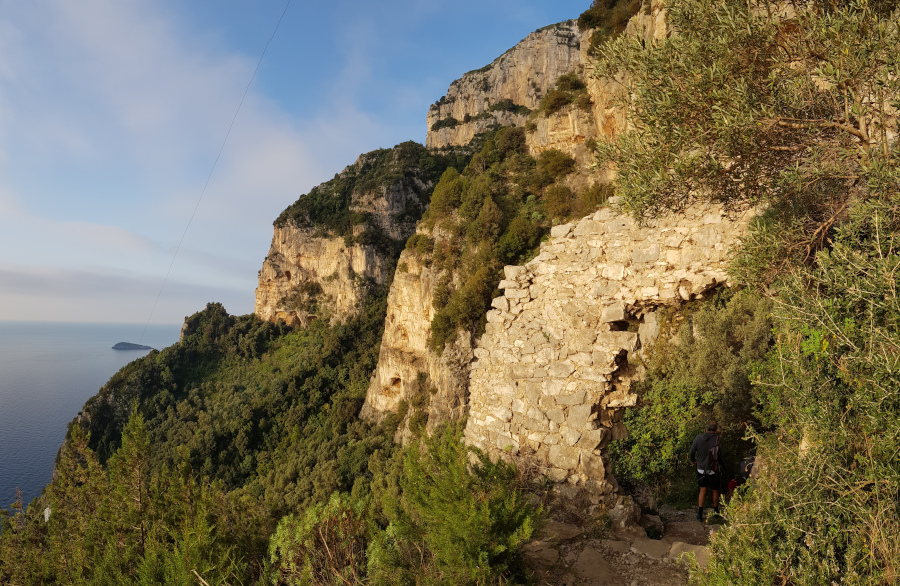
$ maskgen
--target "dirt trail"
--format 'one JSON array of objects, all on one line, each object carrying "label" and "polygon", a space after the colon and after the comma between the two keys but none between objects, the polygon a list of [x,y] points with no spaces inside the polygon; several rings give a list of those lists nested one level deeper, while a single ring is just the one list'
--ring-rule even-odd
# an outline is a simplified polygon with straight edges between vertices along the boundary
[{"label": "dirt trail", "polygon": [[[717,526],[696,521],[694,510],[677,510],[663,506],[659,516],[642,515],[641,526],[603,530],[587,530],[576,525],[551,521],[540,532],[537,539],[526,548],[526,554],[539,579],[539,586],[686,586],[688,582],[687,556],[695,557],[703,567],[708,559],[707,545],[711,534]],[[649,539],[648,534],[662,538]]]}]

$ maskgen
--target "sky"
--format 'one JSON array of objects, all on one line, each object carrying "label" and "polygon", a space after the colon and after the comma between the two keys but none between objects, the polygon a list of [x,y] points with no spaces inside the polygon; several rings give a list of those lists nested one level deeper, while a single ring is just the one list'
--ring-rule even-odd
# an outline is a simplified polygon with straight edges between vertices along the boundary
[{"label": "sky", "polygon": [[[102,322],[176,324],[214,300],[236,315],[252,313],[257,274],[271,244],[273,219],[289,204],[354,161],[360,153],[410,140],[425,143],[427,107],[445,94],[451,81],[488,63],[539,27],[579,16],[590,0],[319,0],[53,0],[0,0],[0,321]],[[284,16],[236,117],[235,113],[282,12]]]}]

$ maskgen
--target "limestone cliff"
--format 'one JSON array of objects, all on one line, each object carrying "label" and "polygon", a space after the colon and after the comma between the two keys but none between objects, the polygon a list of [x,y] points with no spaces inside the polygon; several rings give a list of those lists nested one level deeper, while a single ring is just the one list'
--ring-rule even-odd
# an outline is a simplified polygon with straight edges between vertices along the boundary
[{"label": "limestone cliff", "polygon": [[644,226],[608,207],[576,223],[553,227],[551,240],[542,245],[540,255],[523,267],[505,267],[504,295],[494,300],[486,331],[474,350],[477,360],[471,366],[466,440],[493,455],[510,457],[538,473],[584,488],[598,499],[617,490],[604,449],[609,441],[626,437],[621,410],[635,405],[637,397],[630,392],[631,381],[640,374],[634,360],[635,353],[657,335],[655,310],[699,298],[726,281],[729,256],[755,214],[751,209],[728,217],[713,205],[695,205],[682,214],[663,218]]},{"label": "limestone cliff", "polygon": [[[624,112],[613,103],[621,85],[614,80],[593,79],[585,66],[590,62],[587,40],[594,31],[580,31],[574,21],[566,21],[535,32],[486,67],[466,74],[452,83],[447,94],[428,110],[429,131],[426,144],[431,147],[465,145],[477,134],[495,124],[527,126],[527,144],[530,154],[537,155],[548,149],[558,149],[577,159],[577,171],[566,178],[570,186],[577,189],[608,178],[609,172],[592,170],[593,155],[589,142],[602,138],[610,138],[625,128]],[[426,409],[429,427],[452,416],[464,416],[467,399],[471,337],[462,335],[439,357],[429,349],[430,324],[434,316],[433,291],[440,276],[408,250],[401,258],[388,300],[388,312],[378,365],[373,377],[361,415],[368,420],[379,420],[387,413],[396,412],[402,403]],[[573,104],[547,116],[529,113],[556,84],[560,76],[574,72],[585,81],[591,107]],[[639,34],[650,40],[665,33],[662,3],[654,0],[628,23],[628,34]],[[423,384],[437,392],[422,399]]]},{"label": "limestone cliff", "polygon": [[427,118],[428,130],[426,146],[436,148],[468,144],[477,133],[486,131],[494,124],[524,126],[529,113],[562,75],[579,69],[583,65],[582,34],[574,21],[570,20],[535,31],[514,47],[483,68],[467,73],[450,85],[447,94],[429,108]]},{"label": "limestone cliff", "polygon": [[291,325],[304,324],[323,305],[337,318],[349,316],[365,297],[369,284],[385,284],[394,268],[392,257],[379,253],[373,246],[357,245],[347,246],[343,237],[316,237],[313,230],[289,222],[283,226],[275,228],[271,247],[259,275],[254,312],[263,320],[275,321],[280,319]]},{"label": "limestone cliff", "polygon": [[[590,45],[589,41],[595,30],[585,30],[580,48],[579,62],[584,65],[576,70],[584,80],[591,105],[589,111],[572,104],[548,115],[534,115],[529,118],[527,141],[530,154],[536,156],[549,149],[557,149],[574,158],[578,164],[578,171],[567,181],[575,190],[596,181],[608,182],[611,178],[611,171],[606,169],[590,170],[594,158],[591,142],[613,138],[627,128],[625,111],[616,104],[623,86],[619,80],[596,77],[591,69]],[[629,21],[624,34],[640,36],[648,42],[663,37],[667,34],[664,3],[660,0],[645,0],[645,6]]]},{"label": "limestone cliff", "polygon": [[[592,142],[613,137],[624,130],[626,125],[624,112],[614,104],[622,85],[615,80],[599,78],[592,75],[589,41],[595,30],[580,31],[575,21],[570,20],[536,31],[486,67],[466,74],[452,83],[446,95],[430,107],[427,118],[428,130],[426,145],[434,148],[467,145],[476,134],[486,131],[496,124],[503,126],[524,126],[528,129],[527,142],[530,154],[536,156],[549,149],[557,149],[573,157],[578,163],[578,171],[569,177],[567,183],[576,190],[598,181],[607,182],[611,176],[608,170],[594,171],[590,169],[593,159]],[[573,73],[584,80],[590,101],[590,107],[572,104],[550,114],[533,112],[562,75]],[[638,35],[650,41],[667,35],[664,3],[660,0],[647,0],[644,7],[629,21],[625,34]]]},{"label": "limestone cliff", "polygon": [[438,355],[429,347],[430,327],[435,311],[433,303],[435,287],[441,276],[441,272],[421,262],[413,251],[402,252],[388,298],[388,308],[378,362],[361,414],[364,419],[378,421],[389,413],[397,412],[402,400],[412,409],[412,417],[417,409],[425,419],[427,431],[443,421],[462,417],[465,413],[469,365],[473,357],[471,349],[471,333],[463,332]]},{"label": "limestone cliff", "polygon": [[[466,416],[465,440],[493,456],[515,460],[521,468],[587,493],[595,503],[612,507],[620,493],[605,450],[608,442],[628,436],[622,421],[624,409],[637,403],[630,385],[643,374],[637,358],[657,335],[656,311],[702,298],[726,282],[729,256],[744,234],[756,210],[725,213],[719,206],[695,204],[683,213],[641,224],[618,211],[616,197],[607,206],[575,223],[556,226],[536,258],[524,266],[507,266],[500,286],[506,293],[493,300],[484,335],[473,343],[470,333],[463,333],[438,357],[428,346],[436,284],[442,276],[409,250],[404,252],[388,298],[389,307],[379,359],[361,415],[373,421],[405,407],[426,417],[429,428],[449,418]],[[470,73],[452,84],[448,96],[429,110],[429,123],[462,116],[470,121],[429,132],[429,145],[465,144],[484,123],[525,124],[526,117],[503,119],[487,106],[503,98],[531,108],[561,74],[576,70],[587,86],[575,89],[591,97],[551,113],[528,117],[527,148],[534,155],[553,148],[575,157],[579,171],[567,179],[572,187],[608,180],[614,170],[592,170],[590,141],[612,138],[627,129],[625,114],[615,102],[622,85],[615,80],[595,78],[581,69],[590,59],[573,22],[535,33],[482,71]],[[649,42],[666,34],[663,4],[654,0],[629,22],[627,34],[643,35]],[[521,82],[536,71],[536,62],[544,64],[535,84]],[[442,237],[420,226],[419,230],[438,241]]]},{"label": "limestone cliff", "polygon": [[422,146],[408,141],[391,149],[383,149],[365,154],[330,181],[316,187],[285,210],[275,222],[274,234],[270,250],[259,273],[254,312],[263,320],[281,319],[290,324],[301,324],[323,311],[337,320],[348,316],[365,300],[370,287],[388,283],[393,275],[396,259],[404,241],[415,231],[415,224],[427,204],[435,178],[418,165],[430,156]]}]

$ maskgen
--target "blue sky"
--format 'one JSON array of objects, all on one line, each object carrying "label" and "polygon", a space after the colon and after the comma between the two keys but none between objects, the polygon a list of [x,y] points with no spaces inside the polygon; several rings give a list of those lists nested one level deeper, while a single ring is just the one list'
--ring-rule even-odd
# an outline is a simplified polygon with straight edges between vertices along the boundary
[{"label": "blue sky", "polygon": [[[0,0],[0,320],[146,322],[172,259],[260,53],[285,6],[285,0],[28,0]],[[424,143],[426,109],[464,72],[484,66],[538,27],[579,16],[590,0],[408,0],[316,2],[293,0],[265,57],[175,262],[151,323],[178,323],[210,301],[220,301],[234,315],[252,312],[257,273],[270,245],[274,217],[302,194],[354,161],[360,153],[411,139]]]}]

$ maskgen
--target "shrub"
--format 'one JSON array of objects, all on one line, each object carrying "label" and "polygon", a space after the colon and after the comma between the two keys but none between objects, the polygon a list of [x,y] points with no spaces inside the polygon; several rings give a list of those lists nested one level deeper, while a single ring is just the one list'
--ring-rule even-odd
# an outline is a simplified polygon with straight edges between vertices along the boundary
[{"label": "shrub", "polygon": [[515,154],[522,154],[527,152],[526,142],[524,129],[517,127],[505,127],[498,130],[494,140],[494,144],[501,160],[509,157]]},{"label": "shrub", "polygon": [[405,246],[407,250],[413,251],[418,259],[428,254],[433,250],[434,244],[433,239],[424,234],[416,233],[411,236],[407,241]]},{"label": "shrub", "polygon": [[531,111],[528,107],[514,103],[511,99],[504,99],[491,105],[489,109],[491,111],[504,111],[511,112],[522,115],[527,115],[531,113]]},{"label": "shrub", "polygon": [[497,246],[498,253],[505,264],[518,264],[518,261],[521,256],[536,245],[536,241],[539,233],[533,223],[521,216],[517,216],[510,224],[507,231],[500,239]]},{"label": "shrub", "polygon": [[292,586],[345,584],[343,585],[357,585],[365,583],[366,571],[367,524],[360,504],[352,503],[347,495],[334,493],[326,505],[317,505],[309,508],[302,517],[289,515],[281,520],[270,542],[269,555],[277,583]]},{"label": "shrub", "polygon": [[572,200],[572,192],[567,186],[559,184],[555,184],[548,187],[544,194],[545,207],[548,214],[551,218],[563,218],[567,216],[571,208]]},{"label": "shrub", "polygon": [[900,345],[900,306],[897,302],[895,276],[900,268],[900,196],[895,185],[877,199],[855,204],[845,224],[836,230],[831,248],[819,253],[813,267],[797,269],[779,284],[779,301],[774,310],[776,344],[759,370],[760,418],[770,432],[759,437],[759,461],[765,461],[757,485],[729,509],[729,527],[712,541],[713,556],[705,584],[768,584],[777,581],[804,586],[835,583],[866,584],[894,584],[900,576],[900,528],[897,512],[897,496],[900,492],[900,464],[895,456],[900,446],[900,406],[897,364]]},{"label": "shrub", "polygon": [[459,125],[461,123],[455,118],[451,116],[446,118],[439,120],[432,124],[431,131],[435,132],[445,128],[453,128]]},{"label": "shrub", "polygon": [[591,186],[580,191],[573,205],[573,213],[575,216],[582,217],[594,211],[606,202],[612,194],[612,189],[608,184],[600,183],[596,183]]},{"label": "shrub", "polygon": [[370,572],[375,583],[400,584],[438,581],[448,584],[468,585],[498,583],[516,577],[521,547],[531,536],[540,517],[541,510],[528,505],[517,483],[515,467],[502,462],[494,463],[484,455],[464,445],[459,428],[447,426],[437,431],[423,446],[413,445],[406,450],[403,463],[402,496],[399,508],[385,534],[372,544]]},{"label": "shrub", "polygon": [[686,314],[679,326],[671,314],[663,316],[659,339],[647,350],[647,372],[645,380],[637,386],[640,408],[626,411],[625,424],[629,431],[629,437],[610,446],[617,474],[642,480],[657,488],[664,496],[681,483],[692,483],[694,473],[684,462],[694,435],[703,431],[709,419],[716,419],[723,430],[723,451],[729,459],[726,463],[732,467],[749,447],[741,441],[749,427],[758,423],[753,413],[755,406],[751,388],[750,375],[756,364],[764,358],[771,342],[771,302],[747,290],[734,293],[725,289],[712,301],[703,303],[695,312]]},{"label": "shrub", "polygon": [[575,160],[568,155],[557,149],[549,149],[539,154],[537,161],[537,167],[539,171],[546,171],[549,176],[555,179],[558,179],[574,171],[576,164]]},{"label": "shrub", "polygon": [[460,215],[465,221],[471,221],[475,219],[481,210],[486,200],[491,197],[491,190],[489,178],[483,176],[479,176],[470,181],[462,197],[462,202],[459,209]]},{"label": "shrub", "polygon": [[502,213],[500,209],[489,194],[484,200],[482,207],[475,221],[471,224],[468,235],[472,241],[477,242],[487,240],[492,242],[499,236],[502,218]]},{"label": "shrub", "polygon": [[593,102],[590,96],[587,92],[581,92],[575,97],[574,102],[575,106],[580,109],[589,112],[592,110]]},{"label": "shrub", "polygon": [[539,112],[545,116],[552,114],[561,110],[566,106],[572,103],[574,98],[570,93],[553,88],[549,90],[546,95],[542,98],[538,108]]},{"label": "shrub", "polygon": [[577,73],[571,72],[559,77],[556,85],[558,90],[565,92],[575,92],[586,88],[584,81],[578,77]]},{"label": "shrub", "polygon": [[443,349],[445,343],[451,340],[459,328],[477,332],[477,325],[485,315],[491,294],[497,281],[493,274],[498,268],[494,266],[481,266],[466,278],[465,282],[456,290],[451,295],[446,305],[436,313],[432,323],[431,333],[429,344],[434,351],[440,353]]},{"label": "shrub", "polygon": [[431,206],[432,218],[436,220],[440,219],[459,207],[466,187],[466,181],[454,167],[449,167],[443,174],[439,182],[435,188],[431,200]]},{"label": "shrub", "polygon": [[439,311],[445,307],[450,299],[452,282],[450,274],[445,274],[435,283],[432,295],[432,306]]},{"label": "shrub", "polygon": [[590,111],[592,103],[584,82],[576,73],[570,72],[557,79],[556,86],[547,92],[539,104],[537,112],[545,117],[561,110],[572,103],[582,109]]}]

